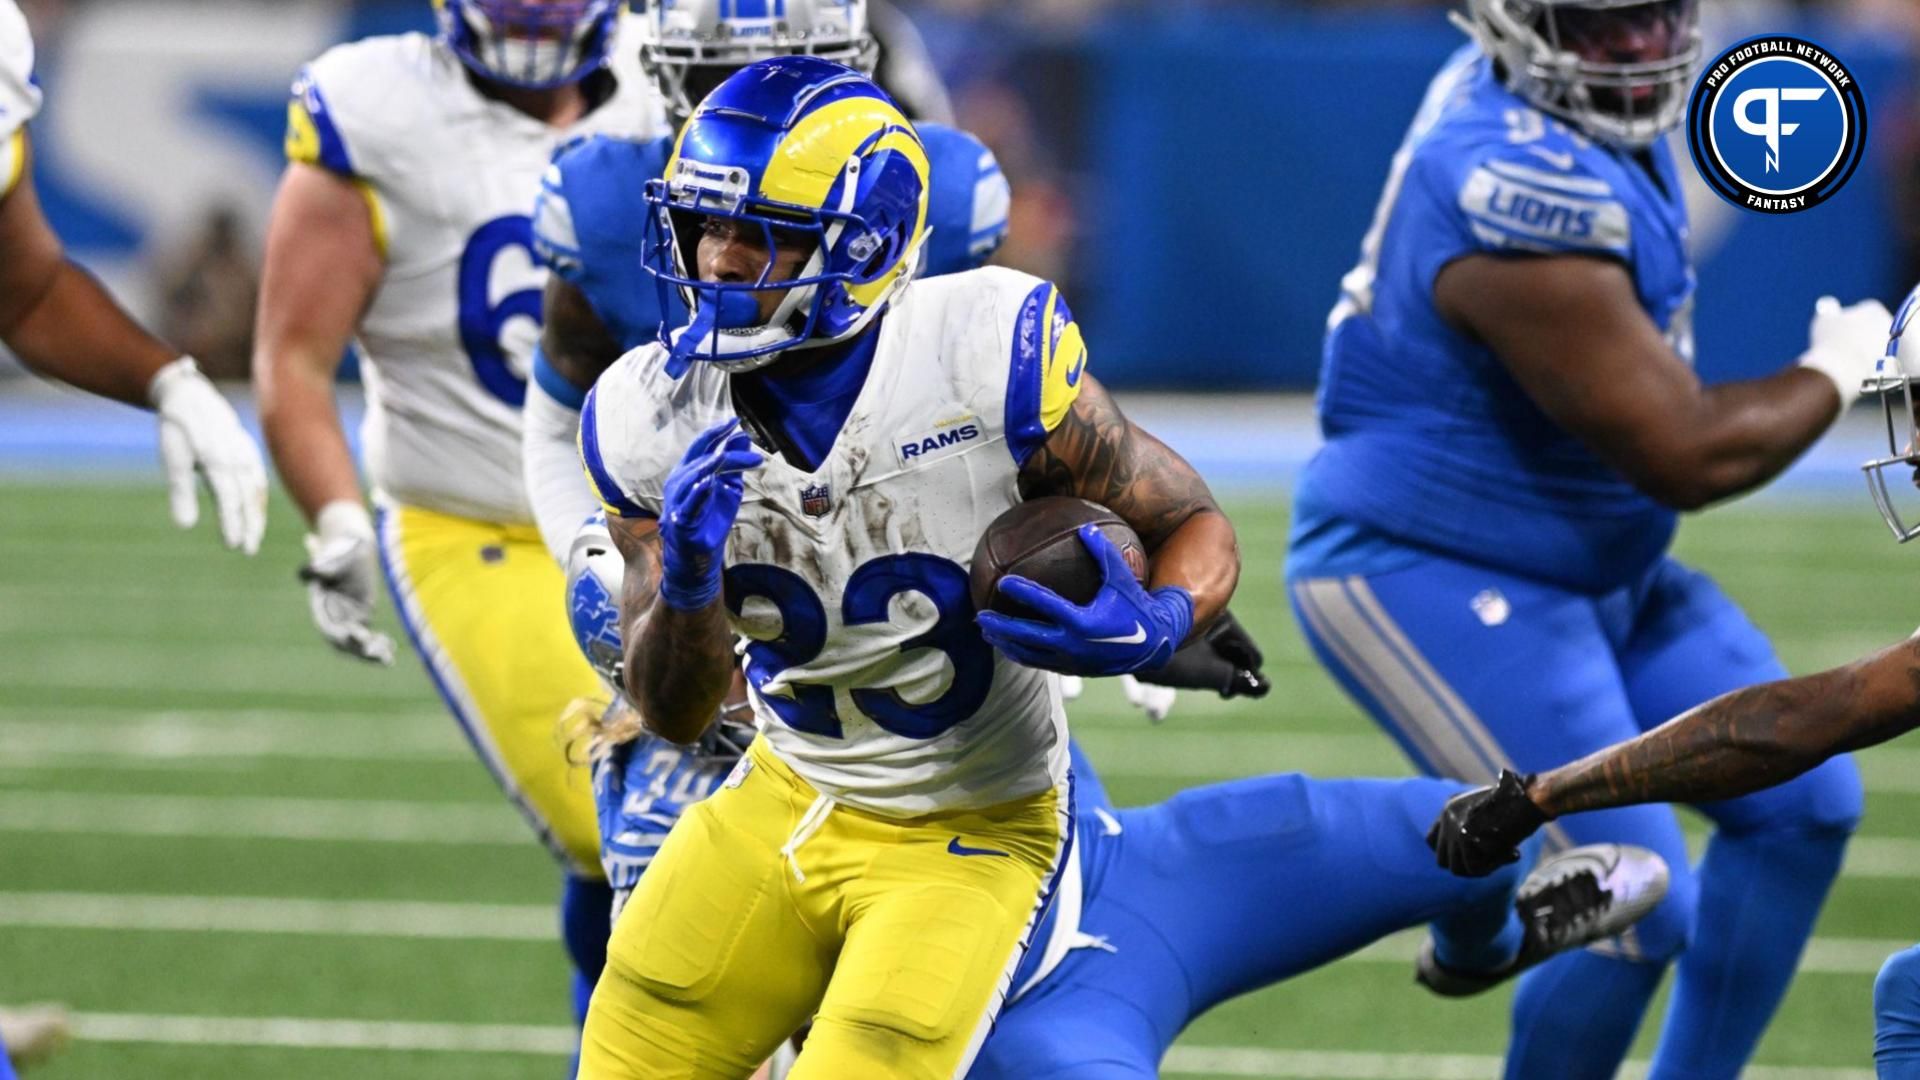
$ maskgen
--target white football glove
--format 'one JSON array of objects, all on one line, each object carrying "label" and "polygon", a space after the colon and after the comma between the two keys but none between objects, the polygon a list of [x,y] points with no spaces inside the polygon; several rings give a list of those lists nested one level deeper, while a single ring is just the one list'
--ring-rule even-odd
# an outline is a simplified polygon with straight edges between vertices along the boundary
[{"label": "white football glove", "polygon": [[250,556],[258,551],[264,531],[268,488],[265,467],[257,446],[242,426],[232,407],[200,372],[192,358],[183,357],[158,371],[148,386],[148,396],[159,417],[159,449],[168,480],[171,517],[180,528],[192,528],[200,517],[195,478],[197,472],[204,480],[216,505],[222,540],[229,549],[239,548]]},{"label": "white football glove", "polygon": [[298,574],[307,583],[313,620],[324,637],[338,650],[364,661],[385,665],[393,663],[394,647],[390,637],[371,628],[370,621],[379,578],[372,521],[365,507],[357,501],[340,500],[325,505],[315,519],[317,532],[304,537],[309,558]]},{"label": "white football glove", "polygon": [[1130,675],[1120,675],[1119,681],[1129,704],[1143,711],[1153,723],[1160,723],[1170,714],[1178,692],[1174,687],[1156,685],[1142,682]]},{"label": "white football glove", "polygon": [[1063,700],[1069,702],[1077,700],[1084,693],[1085,681],[1081,676],[1071,675],[1061,675],[1059,679],[1061,692]]},{"label": "white football glove", "polygon": [[1827,296],[1818,299],[1810,328],[1810,344],[1799,360],[1800,365],[1820,372],[1833,382],[1840,396],[1842,414],[1859,398],[1864,383],[1875,376],[1878,361],[1885,353],[1892,315],[1880,301],[1870,299],[1843,307],[1835,297]]}]

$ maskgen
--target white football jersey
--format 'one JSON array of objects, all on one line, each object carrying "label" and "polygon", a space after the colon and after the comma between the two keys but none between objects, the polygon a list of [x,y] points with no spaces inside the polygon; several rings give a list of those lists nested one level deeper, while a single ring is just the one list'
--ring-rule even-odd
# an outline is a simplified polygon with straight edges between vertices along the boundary
[{"label": "white football jersey", "polygon": [[540,324],[545,274],[532,257],[531,215],[543,172],[558,148],[571,139],[597,133],[653,138],[669,130],[657,92],[638,66],[636,49],[615,42],[611,55],[618,90],[569,128],[554,128],[478,92],[457,56],[430,36],[408,34],[371,38],[331,49],[309,64],[294,85],[287,140],[288,158],[325,167],[358,183],[368,200],[386,263],[385,275],[357,330],[370,404],[362,433],[369,473],[377,488],[399,501],[461,516],[503,522],[530,522],[521,468],[521,407]]},{"label": "white football jersey", "polygon": [[[988,806],[1043,791],[1063,778],[1067,763],[1065,716],[1055,676],[1011,662],[980,637],[967,583],[977,539],[994,519],[1020,501],[1016,475],[1077,397],[1086,352],[1070,313],[1053,285],[1013,270],[988,268],[913,282],[884,315],[867,379],[827,458],[811,474],[776,455],[745,476],[745,498],[726,550],[725,599],[746,648],[746,671],[761,729],[775,752],[818,790],[850,805],[895,817]],[[665,348],[655,344],[633,351],[602,376],[582,411],[582,455],[611,514],[657,517],[666,479],[698,434],[734,414],[727,376],[703,362],[677,381],[664,373]]]},{"label": "white football jersey", "polygon": [[41,91],[33,83],[34,47],[24,16],[15,0],[0,0],[0,198],[10,193],[19,182],[26,160],[26,125],[36,114],[41,104]]}]

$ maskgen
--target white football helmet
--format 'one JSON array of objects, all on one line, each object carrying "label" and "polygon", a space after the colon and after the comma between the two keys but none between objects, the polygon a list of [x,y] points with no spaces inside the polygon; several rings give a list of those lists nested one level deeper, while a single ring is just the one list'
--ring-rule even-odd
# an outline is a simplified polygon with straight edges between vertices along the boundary
[{"label": "white football helmet", "polygon": [[1697,0],[1468,0],[1469,17],[1451,16],[1499,66],[1506,87],[1535,107],[1570,121],[1594,140],[1631,149],[1641,149],[1681,123],[1702,53]]},{"label": "white football helmet", "polygon": [[1896,538],[1903,543],[1920,536],[1920,524],[1908,524],[1895,502],[1887,471],[1897,469],[1902,475],[1899,483],[1920,483],[1920,416],[1916,416],[1914,385],[1920,378],[1920,325],[1920,286],[1916,287],[1897,311],[1892,322],[1889,341],[1874,378],[1869,379],[1862,387],[1862,393],[1880,397],[1888,443],[1888,455],[1865,462],[1862,466],[1876,507]]},{"label": "white football helmet", "polygon": [[642,63],[655,79],[676,127],[682,125],[703,98],[735,71],[757,60],[786,55],[815,55],[872,75],[878,52],[868,26],[866,0],[636,0],[634,7]]}]

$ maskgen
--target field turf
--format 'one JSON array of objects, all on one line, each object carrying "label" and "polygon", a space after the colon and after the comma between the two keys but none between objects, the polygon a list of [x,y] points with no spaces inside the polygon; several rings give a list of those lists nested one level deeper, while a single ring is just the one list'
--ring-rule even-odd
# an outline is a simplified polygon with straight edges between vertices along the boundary
[{"label": "field turf", "polygon": [[[250,562],[218,550],[207,530],[181,535],[168,526],[159,487],[12,485],[0,489],[0,1003],[63,1000],[75,1010],[82,1041],[34,1079],[562,1077],[568,1040],[565,965],[551,926],[560,879],[472,756],[411,653],[385,671],[333,656],[309,625],[299,585],[297,516],[279,502],[265,552]],[[1278,498],[1234,501],[1248,567],[1235,609],[1266,646],[1277,692],[1259,704],[1187,699],[1157,728],[1127,708],[1115,687],[1094,686],[1072,720],[1119,802],[1146,802],[1212,779],[1294,769],[1325,775],[1405,773],[1403,761],[1314,664],[1288,614],[1279,583],[1286,503]],[[1234,1002],[1197,1022],[1168,1061],[1167,1076],[1444,1078],[1493,1076],[1504,1039],[1506,996],[1441,1003],[1410,983],[1411,938],[1398,938],[1285,986]],[[1920,552],[1898,550],[1861,500],[1722,507],[1685,526],[1680,553],[1718,576],[1802,672],[1850,658],[1913,630]],[[1864,755],[1870,812],[1793,991],[1761,1048],[1758,1076],[1869,1077],[1871,977],[1886,954],[1920,937],[1920,740]]]}]

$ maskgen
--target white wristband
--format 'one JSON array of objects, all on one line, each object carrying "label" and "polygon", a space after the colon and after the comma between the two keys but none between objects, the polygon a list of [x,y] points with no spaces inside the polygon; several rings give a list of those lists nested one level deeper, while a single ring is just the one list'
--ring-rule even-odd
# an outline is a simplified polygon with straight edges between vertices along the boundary
[{"label": "white wristband", "polygon": [[358,500],[341,499],[330,502],[323,506],[315,517],[314,531],[323,541],[342,537],[372,539],[374,535],[373,521],[365,505]]},{"label": "white wristband", "polygon": [[1829,350],[1810,349],[1799,357],[1799,366],[1815,371],[1829,379],[1833,384],[1840,398],[1840,413],[1844,414],[1860,396],[1862,391],[1860,365],[1850,357],[1839,355]]},{"label": "white wristband", "polygon": [[157,371],[150,381],[147,390],[148,402],[157,410],[165,408],[165,400],[177,393],[180,387],[192,383],[206,381],[199,371],[193,357],[182,356]]}]

